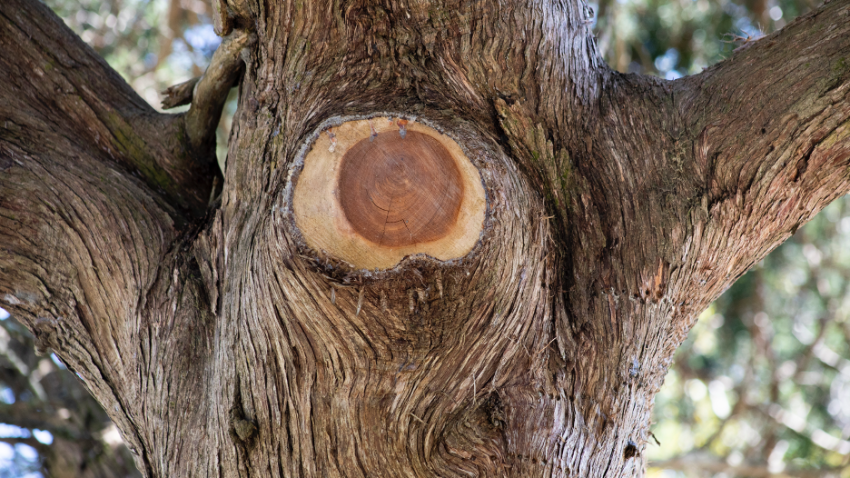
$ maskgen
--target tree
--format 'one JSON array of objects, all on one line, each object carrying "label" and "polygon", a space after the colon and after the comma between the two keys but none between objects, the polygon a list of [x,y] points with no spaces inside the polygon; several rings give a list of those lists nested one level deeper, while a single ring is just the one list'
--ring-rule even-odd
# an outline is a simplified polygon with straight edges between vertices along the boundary
[{"label": "tree", "polygon": [[[642,473],[652,402],[674,352],[701,310],[744,272],[833,199],[849,191],[850,127],[850,3],[836,0],[760,41],[744,43],[732,58],[691,77],[672,82],[610,71],[598,57],[583,3],[544,5],[473,3],[430,4],[308,3],[217,1],[217,30],[226,37],[203,78],[172,90],[171,103],[192,102],[186,115],[158,115],[42,5],[16,0],[3,3],[0,156],[0,299],[33,332],[39,351],[53,350],[81,379],[117,424],[144,474],[152,476],[226,475],[341,476],[618,476]],[[487,206],[480,239],[471,252],[448,262],[413,253],[394,268],[362,270],[310,246],[291,201],[305,154],[335,143],[332,128],[378,116],[392,116],[394,128],[435,126],[466,155],[480,173]],[[238,81],[241,95],[223,178],[214,166],[214,131],[226,93]]]}]

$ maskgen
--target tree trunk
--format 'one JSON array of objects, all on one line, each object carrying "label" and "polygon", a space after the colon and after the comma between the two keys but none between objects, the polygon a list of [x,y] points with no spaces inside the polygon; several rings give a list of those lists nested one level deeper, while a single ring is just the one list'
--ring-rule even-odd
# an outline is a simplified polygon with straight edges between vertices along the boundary
[{"label": "tree trunk", "polygon": [[[216,28],[227,37],[203,79],[183,92],[193,98],[189,114],[158,115],[38,1],[5,0],[0,12],[0,300],[32,330],[42,351],[52,349],[78,376],[116,422],[145,476],[642,476],[652,403],[676,348],[703,309],[738,277],[833,199],[850,190],[850,1],[836,0],[774,34],[744,45],[729,59],[697,75],[672,82],[611,71],[597,55],[584,2],[309,2],[216,0]],[[478,172],[486,205],[479,239],[470,252],[443,261],[416,247],[395,267],[365,269],[337,254],[314,249],[291,198],[311,150],[332,141],[327,130],[358,120],[387,117],[435,130],[454,142]],[[218,195],[211,134],[227,90],[243,71],[222,190]]]}]

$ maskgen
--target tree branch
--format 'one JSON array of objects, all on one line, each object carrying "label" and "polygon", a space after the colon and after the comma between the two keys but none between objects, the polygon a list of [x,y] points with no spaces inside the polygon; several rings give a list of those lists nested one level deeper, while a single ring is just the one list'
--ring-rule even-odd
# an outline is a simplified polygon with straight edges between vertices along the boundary
[{"label": "tree branch", "polygon": [[186,81],[169,87],[160,93],[163,98],[161,103],[162,109],[169,109],[189,104],[192,102],[195,87],[201,77],[195,77]]},{"label": "tree branch", "polygon": [[[32,331],[38,349],[52,349],[84,383],[116,423],[143,473],[151,474],[151,451],[173,445],[191,455],[197,451],[177,445],[183,438],[140,425],[152,416],[163,417],[180,412],[180,420],[200,429],[199,419],[206,411],[187,404],[203,394],[200,379],[208,342],[206,297],[191,270],[193,262],[181,256],[181,231],[206,213],[212,180],[217,172],[215,156],[199,156],[190,146],[182,115],[158,115],[89,48],[76,37],[39,1],[12,0],[0,2],[0,137],[0,303]],[[147,390],[150,401],[137,400]],[[153,364],[171,364],[166,370]]]},{"label": "tree branch", "polygon": [[703,184],[702,203],[691,215],[694,231],[686,265],[698,270],[711,271],[702,278],[708,299],[713,299],[738,277],[782,242],[830,202],[850,190],[850,53],[850,3],[832,1],[820,9],[793,22],[782,30],[751,43],[732,57],[695,77],[682,80],[681,85],[688,88],[675,103],[679,116],[685,119],[693,146],[693,171]]},{"label": "tree branch", "polygon": [[49,130],[85,148],[95,147],[103,160],[118,165],[129,173],[143,179],[161,205],[179,222],[190,220],[203,214],[207,207],[212,180],[216,173],[214,152],[194,151],[182,138],[186,135],[180,116],[158,114],[148,105],[93,51],[74,34],[41,2],[11,0],[0,5],[0,44],[6,53],[0,60],[0,146],[4,159],[0,161],[0,171],[11,166],[7,149],[13,146],[26,149],[26,145],[45,140],[36,122],[42,121],[50,125]]}]

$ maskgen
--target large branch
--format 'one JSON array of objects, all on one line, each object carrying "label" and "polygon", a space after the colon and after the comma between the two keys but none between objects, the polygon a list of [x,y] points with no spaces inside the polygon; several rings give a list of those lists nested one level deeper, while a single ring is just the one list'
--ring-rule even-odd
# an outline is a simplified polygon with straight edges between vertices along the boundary
[{"label": "large branch", "polygon": [[[711,300],[754,264],[781,243],[830,202],[850,191],[850,25],[850,2],[835,1],[814,12],[798,19],[780,31],[739,47],[733,57],[682,83],[690,90],[675,104],[686,125],[693,150],[692,170],[703,188],[691,212],[693,234],[684,268],[693,271],[690,280],[700,285],[706,300]],[[661,168],[675,167],[668,159],[656,165]]]},{"label": "large branch", "polygon": [[[206,214],[213,179],[218,172],[211,146],[190,141],[183,115],[156,114],[134,91],[40,1],[0,1],[0,184],[0,303],[31,330],[42,353],[52,349],[74,371],[119,427],[141,470],[150,476],[156,453],[185,439],[161,432],[156,423],[172,415],[197,429],[202,408],[189,406],[189,401],[204,394],[199,371],[208,341],[205,326],[207,303],[189,261],[180,255],[181,234]],[[175,445],[173,451],[184,457],[195,453],[191,447]],[[225,94],[233,82],[216,89]],[[200,126],[198,138],[210,137]],[[217,103],[221,98],[202,95]]]},{"label": "large branch", "polygon": [[850,3],[834,2],[777,33],[737,51],[732,58],[699,75],[673,82],[597,69],[600,86],[595,101],[568,105],[564,118],[583,116],[579,122],[564,121],[554,127],[523,100],[495,102],[498,118],[513,157],[543,192],[562,269],[563,314],[555,314],[559,349],[569,358],[571,349],[582,350],[567,367],[582,378],[588,411],[585,416],[632,417],[639,424],[620,430],[620,436],[631,433],[641,448],[648,435],[649,407],[633,395],[626,399],[629,382],[638,381],[650,397],[660,385],[677,347],[702,310],[744,272],[833,199],[850,189],[850,106],[847,61],[850,56]]},{"label": "large branch", "polygon": [[[551,130],[544,119],[531,113],[523,103],[497,103],[499,118],[514,155],[543,184],[549,210],[574,248],[563,252],[573,264],[566,272],[569,283],[581,284],[594,279],[601,290],[650,302],[666,299],[679,306],[674,314],[681,319],[674,335],[681,338],[697,313],[749,268],[832,200],[850,190],[850,100],[850,4],[834,1],[823,8],[758,41],[745,44],[731,58],[698,75],[672,82],[601,70],[601,94],[575,132]],[[569,307],[584,311],[597,292],[575,287]]]},{"label": "large branch", "polygon": [[[154,193],[153,197],[180,223],[203,214],[208,204],[213,177],[217,174],[214,148],[201,148],[187,141],[182,115],[159,115],[143,100],[93,51],[72,32],[42,2],[3,1],[0,11],[0,43],[5,52],[0,61],[0,110],[4,143],[9,147],[36,143],[46,140],[39,133],[57,133],[73,144],[98,151],[101,160],[141,179]],[[7,153],[0,167],[1,171],[11,166]]]}]

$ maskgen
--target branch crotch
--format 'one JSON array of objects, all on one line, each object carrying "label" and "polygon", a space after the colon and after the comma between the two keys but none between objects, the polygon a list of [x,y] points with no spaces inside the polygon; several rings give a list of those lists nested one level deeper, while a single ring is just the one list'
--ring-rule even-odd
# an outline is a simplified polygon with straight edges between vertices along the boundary
[{"label": "branch crotch", "polygon": [[162,102],[163,108],[168,109],[187,104],[191,105],[184,118],[187,145],[196,157],[211,163],[215,161],[216,130],[230,89],[238,84],[244,69],[241,57],[242,50],[256,43],[256,34],[242,30],[235,30],[222,40],[221,44],[215,52],[205,73],[200,77],[191,79],[186,82],[170,87],[163,92],[164,98]]}]

